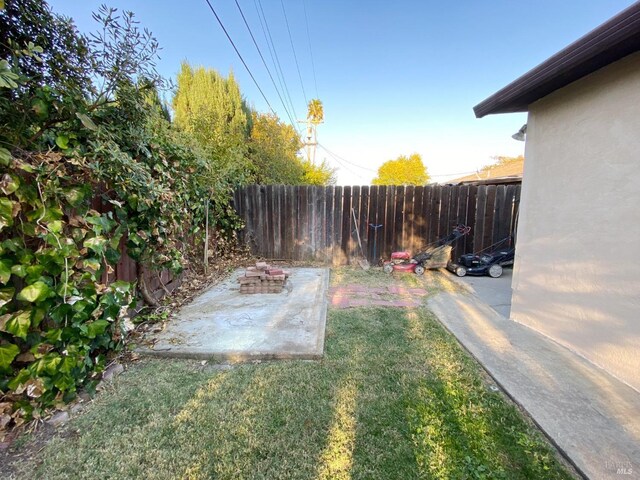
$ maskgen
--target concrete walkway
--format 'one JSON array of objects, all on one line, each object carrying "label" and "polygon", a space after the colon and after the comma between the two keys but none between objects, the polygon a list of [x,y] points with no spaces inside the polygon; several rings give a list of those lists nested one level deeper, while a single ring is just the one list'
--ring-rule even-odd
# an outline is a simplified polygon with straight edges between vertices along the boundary
[{"label": "concrete walkway", "polygon": [[452,276],[453,279],[467,286],[482,300],[504,317],[509,318],[510,314],[512,292],[511,288],[513,272],[511,268],[505,268],[501,277],[497,278],[492,278],[488,276],[467,276],[460,278]]},{"label": "concrete walkway", "polygon": [[429,307],[506,392],[531,415],[534,420],[582,474],[591,479],[613,479],[640,478],[640,394],[580,357],[527,327],[507,319],[473,293],[439,293],[428,301]]}]

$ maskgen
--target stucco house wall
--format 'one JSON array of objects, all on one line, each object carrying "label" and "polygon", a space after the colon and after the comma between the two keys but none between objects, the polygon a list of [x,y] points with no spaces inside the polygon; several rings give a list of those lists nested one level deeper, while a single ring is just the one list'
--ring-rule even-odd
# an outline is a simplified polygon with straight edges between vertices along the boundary
[{"label": "stucco house wall", "polygon": [[585,357],[636,389],[640,392],[640,52],[628,56],[558,90],[530,105],[529,112],[524,175],[514,272],[511,318],[529,326]]}]

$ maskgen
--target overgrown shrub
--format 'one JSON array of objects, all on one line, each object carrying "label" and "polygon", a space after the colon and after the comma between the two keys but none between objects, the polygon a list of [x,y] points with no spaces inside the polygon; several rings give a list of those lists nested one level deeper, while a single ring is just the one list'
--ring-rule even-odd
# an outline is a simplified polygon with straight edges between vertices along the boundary
[{"label": "overgrown shrub", "polygon": [[[18,36],[0,59],[0,388],[0,437],[5,429],[41,415],[44,409],[71,400],[79,388],[92,390],[110,354],[122,347],[126,314],[135,299],[135,285],[119,281],[105,282],[120,257],[121,245],[126,242],[128,254],[149,268],[168,269],[178,274],[184,267],[188,240],[203,225],[204,199],[211,198],[217,226],[230,231],[238,227],[238,220],[229,204],[232,180],[211,172],[206,152],[186,134],[174,131],[158,101],[157,87],[163,83],[153,69],[158,45],[149,32],[140,30],[131,13],[118,18],[116,11],[103,8],[94,16],[101,25],[101,34],[90,39],[80,36],[69,22],[56,16],[40,0],[7,0],[5,12],[0,10],[0,22],[8,19],[9,12]],[[56,62],[63,62],[66,48],[73,63],[67,67],[81,78],[87,64],[95,74],[94,85],[75,85],[72,74],[55,80]],[[51,52],[35,43],[45,34],[66,40],[47,44]],[[21,10],[39,12],[43,15],[16,15]],[[109,208],[92,209],[97,200]]]}]

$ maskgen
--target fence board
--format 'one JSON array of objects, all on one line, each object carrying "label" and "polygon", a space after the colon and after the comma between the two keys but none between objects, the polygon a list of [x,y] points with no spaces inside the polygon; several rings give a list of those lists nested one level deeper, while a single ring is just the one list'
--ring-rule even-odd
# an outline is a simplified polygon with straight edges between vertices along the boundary
[{"label": "fence board", "polygon": [[349,254],[351,234],[350,227],[351,223],[350,218],[351,196],[351,187],[348,186],[343,187],[342,220],[342,229],[341,250],[344,257],[342,261],[347,265],[349,262]]},{"label": "fence board", "polygon": [[482,243],[482,247],[483,249],[488,247],[494,243],[493,218],[495,215],[495,210],[497,187],[496,185],[490,185],[486,187],[487,189],[487,205],[485,210],[484,223],[484,229]]},{"label": "fence board", "polygon": [[407,186],[405,189],[404,204],[403,239],[402,243],[403,247],[402,248],[414,251],[416,247],[415,244],[414,230],[415,220],[413,212],[413,207],[415,187],[411,186]]},{"label": "fence board", "polygon": [[349,256],[351,259],[354,255],[358,255],[357,248],[357,237],[355,233],[356,227],[356,222],[353,217],[352,208],[356,215],[356,220],[360,210],[361,196],[361,186],[353,186],[351,193],[351,207],[348,212],[349,216],[350,226],[350,241]]},{"label": "fence board", "polygon": [[393,242],[391,245],[393,251],[405,250],[405,246],[402,244],[404,225],[404,199],[405,187],[396,187],[396,193],[394,203],[394,212],[395,210],[394,218],[395,224],[394,229]]},{"label": "fence board", "polygon": [[465,238],[465,243],[462,252],[458,252],[458,256],[463,253],[474,252],[474,246],[473,241],[475,232],[474,227],[476,215],[477,204],[478,186],[469,186],[465,209],[465,224],[472,227],[470,233]]},{"label": "fence board", "polygon": [[[363,250],[366,255],[364,248],[367,243],[368,237],[368,230],[367,221],[369,213],[370,199],[370,190],[369,186],[362,186],[361,189],[361,193],[360,210],[358,216],[358,229]],[[362,251],[358,250],[358,255],[362,255]]]},{"label": "fence board", "polygon": [[376,263],[384,254],[385,233],[386,225],[386,210],[387,188],[386,186],[378,186],[378,193],[377,221],[376,225],[382,225],[375,230],[374,245],[374,255],[371,259]]},{"label": "fence board", "polygon": [[385,209],[385,220],[381,229],[384,234],[384,240],[379,247],[379,254],[383,257],[388,257],[393,249],[392,246],[394,242],[395,218],[395,194],[396,187],[392,186],[386,186]]},{"label": "fence board", "polygon": [[428,244],[433,243],[438,236],[439,232],[440,214],[440,207],[442,188],[441,186],[435,186],[431,197],[430,202],[429,215],[431,219],[429,230],[428,239]]},{"label": "fence board", "polygon": [[412,205],[413,225],[414,249],[419,249],[423,243],[423,229],[425,216],[422,211],[422,204],[425,188],[419,186],[414,188],[414,193]]}]

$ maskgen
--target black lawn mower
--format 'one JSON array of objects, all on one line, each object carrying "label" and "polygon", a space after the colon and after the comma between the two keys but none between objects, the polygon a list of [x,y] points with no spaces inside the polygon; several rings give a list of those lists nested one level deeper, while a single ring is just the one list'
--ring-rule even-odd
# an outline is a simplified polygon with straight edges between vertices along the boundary
[{"label": "black lawn mower", "polygon": [[459,259],[458,263],[449,262],[447,269],[460,277],[468,275],[473,275],[478,276],[487,275],[493,278],[497,278],[501,276],[503,272],[503,267],[514,264],[515,248],[513,245],[513,238],[510,236],[476,253],[462,255]]}]

